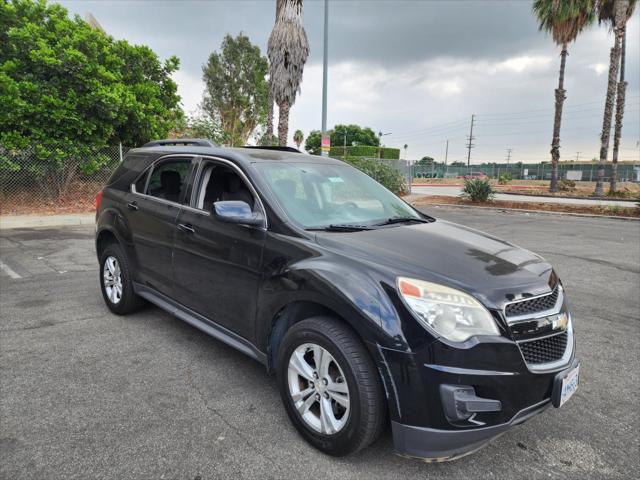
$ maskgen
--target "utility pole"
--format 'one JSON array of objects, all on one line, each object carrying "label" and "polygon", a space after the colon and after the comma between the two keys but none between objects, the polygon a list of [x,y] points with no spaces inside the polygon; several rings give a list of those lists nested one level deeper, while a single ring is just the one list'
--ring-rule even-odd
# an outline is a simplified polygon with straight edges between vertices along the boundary
[{"label": "utility pole", "polygon": [[579,157],[582,152],[578,151],[577,153],[576,151],[576,158],[575,162],[577,163],[579,161]]},{"label": "utility pole", "polygon": [[509,165],[512,151],[514,149],[510,148],[508,148],[506,149],[507,153],[507,165]]},{"label": "utility pole", "polygon": [[324,34],[323,57],[323,79],[322,102],[322,122],[321,145],[321,150],[322,156],[328,156],[330,147],[330,139],[327,132],[327,88],[328,66],[328,15],[329,13],[328,0],[324,0]]},{"label": "utility pole", "polygon": [[445,167],[447,166],[448,152],[449,141],[447,138],[446,142],[445,155],[445,159],[444,161]]},{"label": "utility pole", "polygon": [[381,140],[382,136],[392,135],[391,134],[391,132],[385,133],[384,133],[381,131],[378,132],[379,139],[378,158],[379,159],[381,159],[381,154],[382,142]]},{"label": "utility pole", "polygon": [[467,164],[469,167],[470,163],[471,149],[475,146],[472,141],[476,139],[473,135],[473,130],[475,118],[475,114],[472,114],[471,119],[470,129],[470,133],[468,137],[468,142],[467,146],[468,150],[468,155]]},{"label": "utility pole", "polygon": [[346,155],[347,141],[347,132],[345,129],[344,138],[344,152],[343,154],[345,159],[346,159]]}]

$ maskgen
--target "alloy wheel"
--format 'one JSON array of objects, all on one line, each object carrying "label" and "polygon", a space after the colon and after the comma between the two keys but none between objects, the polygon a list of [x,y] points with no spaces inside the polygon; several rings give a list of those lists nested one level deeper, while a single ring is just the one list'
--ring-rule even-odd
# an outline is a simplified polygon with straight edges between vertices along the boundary
[{"label": "alloy wheel", "polygon": [[103,281],[106,294],[109,300],[113,304],[117,304],[121,301],[123,290],[121,269],[117,259],[113,256],[109,256],[105,261],[103,267]]},{"label": "alloy wheel", "polygon": [[342,369],[333,356],[324,348],[316,344],[308,343],[300,346],[294,350],[289,360],[288,373],[289,392],[296,408],[305,423],[315,431],[327,435],[338,433],[346,424],[349,418],[350,404],[349,389]]}]

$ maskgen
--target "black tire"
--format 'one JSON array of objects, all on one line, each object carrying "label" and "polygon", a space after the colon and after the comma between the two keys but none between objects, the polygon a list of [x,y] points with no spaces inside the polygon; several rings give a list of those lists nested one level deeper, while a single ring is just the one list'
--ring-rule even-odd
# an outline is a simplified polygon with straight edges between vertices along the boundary
[{"label": "black tire", "polygon": [[[286,334],[279,348],[276,366],[279,390],[288,415],[298,431],[311,445],[327,454],[335,456],[343,456],[359,451],[374,442],[382,432],[386,423],[386,405],[382,384],[373,360],[360,339],[346,324],[330,317],[314,317],[302,321],[292,326]],[[308,343],[319,345],[330,353],[343,372],[349,390],[350,410],[346,424],[337,433],[324,434],[315,430],[308,425],[296,408],[289,389],[288,371],[291,355],[297,348]]]},{"label": "black tire", "polygon": [[[104,300],[108,308],[114,313],[120,315],[125,315],[139,310],[145,303],[144,299],[135,294],[133,288],[132,274],[128,260],[120,245],[116,243],[111,243],[105,247],[100,257],[100,263],[99,276],[101,289]],[[121,274],[122,294],[118,302],[114,303],[107,294],[103,273],[106,260],[110,257],[114,257],[119,265]]]}]

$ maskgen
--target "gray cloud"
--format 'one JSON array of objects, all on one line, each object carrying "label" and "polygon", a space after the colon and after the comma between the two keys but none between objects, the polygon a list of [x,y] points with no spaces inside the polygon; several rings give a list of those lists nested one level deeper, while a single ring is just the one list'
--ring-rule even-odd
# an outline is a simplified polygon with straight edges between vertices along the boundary
[{"label": "gray cloud", "polygon": [[[529,0],[330,1],[330,94],[329,123],[357,122],[395,133],[387,141],[397,147],[409,142],[409,155],[437,154],[447,138],[452,138],[452,155],[463,156],[465,125],[471,113],[479,114],[475,157],[479,160],[502,159],[505,147],[514,147],[523,158],[547,160],[551,131],[553,96],[559,63],[559,50],[547,35],[538,31]],[[256,1],[60,1],[73,12],[81,14],[89,10],[112,36],[151,46],[161,57],[176,55],[182,60],[178,79],[187,110],[193,108],[199,97],[201,67],[211,51],[218,48],[225,33],[245,32],[265,52],[267,39],[273,25],[275,0]],[[566,85],[568,92],[567,109],[563,126],[563,156],[572,156],[580,149],[587,158],[596,155],[611,37],[604,28],[593,27],[569,47]],[[319,127],[323,2],[305,1],[305,26],[312,46],[300,97],[292,111],[291,125],[306,131]],[[639,90],[639,16],[637,12],[629,27],[627,62],[628,91],[627,120],[623,140],[623,158],[631,159],[639,157],[635,145],[640,135]],[[519,115],[499,115],[506,112],[526,112]]]}]

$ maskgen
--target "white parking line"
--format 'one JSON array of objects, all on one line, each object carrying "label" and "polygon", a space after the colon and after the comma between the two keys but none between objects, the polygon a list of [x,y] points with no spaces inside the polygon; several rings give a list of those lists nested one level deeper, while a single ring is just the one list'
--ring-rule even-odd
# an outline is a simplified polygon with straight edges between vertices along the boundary
[{"label": "white parking line", "polygon": [[0,261],[0,270],[1,270],[7,274],[10,278],[14,279],[18,279],[23,278],[18,274],[1,260]]}]

